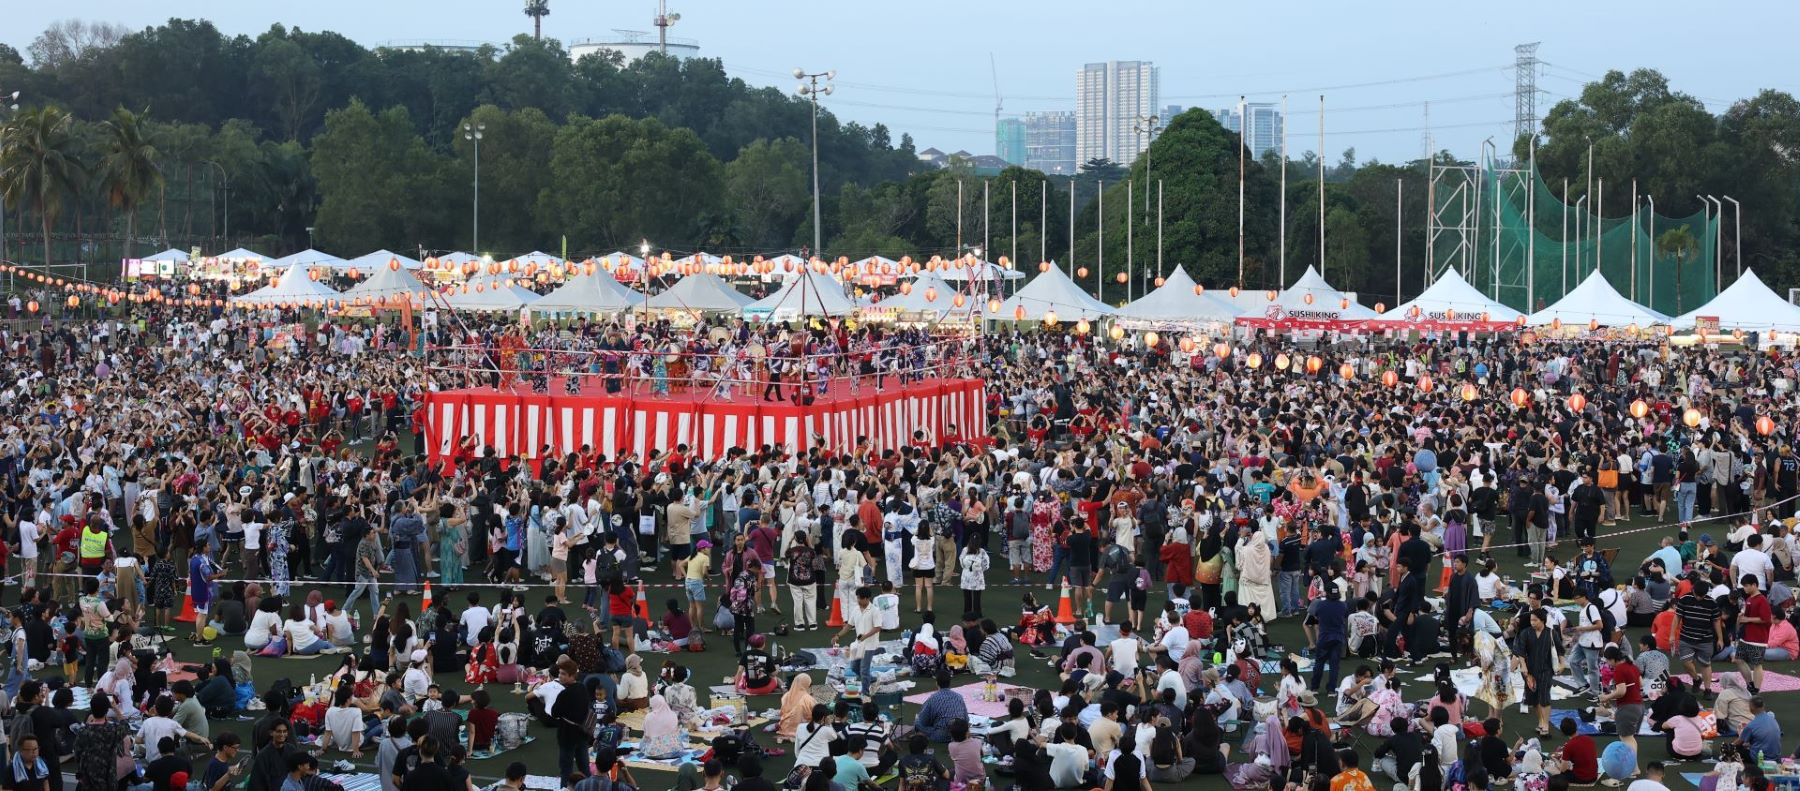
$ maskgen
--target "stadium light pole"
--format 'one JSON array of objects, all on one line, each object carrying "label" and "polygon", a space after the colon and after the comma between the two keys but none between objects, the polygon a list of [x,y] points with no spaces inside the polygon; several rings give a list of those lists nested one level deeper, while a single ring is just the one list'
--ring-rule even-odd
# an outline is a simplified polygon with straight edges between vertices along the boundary
[{"label": "stadium light pole", "polygon": [[[835,77],[835,69],[817,73],[810,73],[798,67],[793,70],[793,75],[796,79],[806,81],[797,86],[796,92],[810,100],[811,107],[813,190],[813,256],[821,255],[821,220],[818,153],[817,119],[820,95],[829,95],[834,91],[831,82]],[[825,80],[825,85],[820,86],[820,79]]]},{"label": "stadium light pole", "polygon": [[1741,204],[1735,199],[1727,195],[1720,195],[1722,199],[1731,203],[1734,207],[1734,259],[1735,273],[1734,280],[1742,277],[1741,244]]},{"label": "stadium light pole", "polygon": [[[1576,241],[1575,251],[1576,255],[1575,267],[1578,274],[1581,269],[1581,248],[1583,236],[1583,224],[1581,218],[1586,217],[1581,213],[1582,204],[1586,202],[1589,196],[1585,194],[1575,202],[1574,211],[1578,219],[1575,225]],[[1567,279],[1569,275],[1566,266],[1563,275],[1565,296],[1568,289]]]},{"label": "stadium light pole", "polygon": [[1653,196],[1649,193],[1645,193],[1644,197],[1647,203],[1649,215],[1649,251],[1647,257],[1646,275],[1647,281],[1647,298],[1644,304],[1653,308],[1654,294],[1654,263],[1657,250],[1657,241],[1655,231],[1656,213]]},{"label": "stadium light pole", "polygon": [[479,254],[480,249],[479,240],[479,145],[485,130],[485,123],[472,123],[465,122],[462,127],[464,139],[473,143],[474,149],[473,201],[472,216],[472,252]]}]

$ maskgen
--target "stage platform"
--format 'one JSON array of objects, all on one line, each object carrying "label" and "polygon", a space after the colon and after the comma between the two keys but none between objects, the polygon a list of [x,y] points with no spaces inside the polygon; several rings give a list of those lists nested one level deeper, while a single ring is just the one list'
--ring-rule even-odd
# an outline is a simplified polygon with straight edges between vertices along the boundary
[{"label": "stage platform", "polygon": [[592,447],[615,459],[623,452],[635,453],[640,462],[684,442],[691,448],[690,459],[717,459],[734,447],[754,449],[766,444],[798,453],[820,442],[835,452],[853,452],[859,437],[866,437],[875,452],[910,445],[915,431],[923,430],[931,445],[939,444],[952,434],[964,441],[986,436],[985,382],[975,379],[930,379],[902,385],[891,378],[881,390],[866,385],[853,394],[846,385],[816,396],[814,404],[804,406],[737,394],[733,401],[717,398],[704,391],[653,395],[646,389],[609,394],[594,380],[577,395],[564,394],[565,380],[554,377],[548,393],[533,393],[523,382],[508,390],[478,387],[427,394],[426,445],[433,462],[448,459],[463,437],[471,436],[503,458],[518,454],[531,463]]}]

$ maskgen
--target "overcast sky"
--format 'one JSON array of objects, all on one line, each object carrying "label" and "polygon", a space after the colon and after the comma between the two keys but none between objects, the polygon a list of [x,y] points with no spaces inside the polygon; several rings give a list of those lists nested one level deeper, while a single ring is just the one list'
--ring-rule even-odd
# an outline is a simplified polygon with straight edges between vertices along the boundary
[{"label": "overcast sky", "polygon": [[[1426,101],[1434,146],[1472,157],[1484,137],[1509,138],[1514,111],[1513,45],[1540,40],[1539,113],[1610,68],[1658,67],[1678,89],[1701,98],[1715,113],[1765,87],[1800,92],[1800,57],[1791,45],[1800,4],[1771,0],[1722,4],[1646,1],[1629,3],[1522,0],[1476,4],[1386,0],[1370,2],[1120,2],[916,0],[906,2],[767,0],[670,0],[682,17],[671,35],[699,40],[703,56],[722,58],[727,71],[754,84],[792,88],[792,68],[837,69],[836,93],[826,101],[838,116],[912,133],[919,146],[993,153],[994,87],[988,56],[993,53],[1005,114],[1073,108],[1075,71],[1085,62],[1142,59],[1161,66],[1162,103],[1213,109],[1234,104],[1239,93],[1270,102],[1289,94],[1289,154],[1318,149],[1318,96],[1326,95],[1326,150],[1333,159],[1353,145],[1362,161],[1415,159],[1423,151]],[[210,19],[228,34],[257,34],[277,22],[310,30],[333,29],[369,46],[402,39],[499,43],[531,28],[518,0],[254,0],[71,0],[33,4],[20,0],[8,8],[0,39],[22,50],[52,21],[67,18],[114,21],[136,30],[176,16]],[[552,0],[544,34],[570,42],[620,29],[652,31],[654,0]]]}]

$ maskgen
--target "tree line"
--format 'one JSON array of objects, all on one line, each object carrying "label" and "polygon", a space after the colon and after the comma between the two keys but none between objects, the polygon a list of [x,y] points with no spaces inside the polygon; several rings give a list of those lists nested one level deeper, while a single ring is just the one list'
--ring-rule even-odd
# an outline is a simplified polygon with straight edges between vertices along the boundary
[{"label": "tree line", "polygon": [[[206,21],[178,19],[133,33],[101,25],[61,24],[47,31],[23,54],[0,46],[0,93],[22,92],[0,144],[0,193],[7,197],[8,256],[21,257],[21,240],[40,246],[26,257],[103,261],[162,243],[218,250],[240,244],[278,255],[312,244],[332,252],[469,249],[474,243],[476,148],[480,153],[480,247],[503,255],[538,248],[586,255],[635,246],[745,254],[801,250],[811,241],[811,112],[804,98],[730,78],[718,60],[588,55],[573,62],[558,41],[525,36],[475,52],[361,46],[340,35],[274,26],[258,36],[226,36]],[[1423,288],[1428,163],[1358,162],[1352,149],[1326,170],[1321,254],[1317,151],[1291,161],[1284,197],[1277,155],[1245,163],[1242,248],[1238,240],[1240,140],[1201,110],[1179,115],[1129,168],[1098,160],[1070,179],[1014,167],[979,175],[964,162],[934,170],[918,161],[911,136],[836,119],[826,102],[818,115],[824,256],[952,256],[985,245],[987,257],[1015,256],[1025,268],[1045,257],[1087,272],[1083,285],[1117,302],[1128,288],[1117,279],[1130,259],[1135,295],[1179,264],[1206,284],[1269,288],[1318,263],[1336,285],[1391,304]],[[1631,177],[1666,216],[1698,212],[1701,194],[1731,195],[1743,203],[1743,260],[1774,283],[1794,280],[1800,220],[1793,158],[1800,149],[1800,105],[1787,93],[1766,90],[1715,115],[1653,70],[1610,73],[1548,111],[1536,140],[1536,162],[1549,185],[1570,181],[1569,203],[1586,194],[1590,142],[1608,217],[1628,215]],[[1520,163],[1532,154],[1529,137],[1511,147]],[[1393,263],[1398,246],[1404,274],[1397,285]],[[1438,151],[1438,164],[1470,164]]]}]

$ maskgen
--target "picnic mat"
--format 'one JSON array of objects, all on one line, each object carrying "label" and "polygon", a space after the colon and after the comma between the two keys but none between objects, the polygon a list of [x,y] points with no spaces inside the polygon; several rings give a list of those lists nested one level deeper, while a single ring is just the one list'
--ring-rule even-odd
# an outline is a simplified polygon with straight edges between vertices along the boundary
[{"label": "picnic mat", "polygon": [[1562,722],[1567,719],[1572,719],[1576,720],[1578,734],[1597,735],[1601,732],[1595,723],[1581,720],[1577,711],[1572,709],[1553,709],[1550,713],[1549,719],[1554,729],[1560,729]]},{"label": "picnic mat", "polygon": [[[950,691],[962,697],[969,714],[1001,719],[1007,715],[1009,697],[1014,696],[1022,697],[1029,701],[1035,690],[1031,688],[1001,683],[996,684],[999,700],[995,701],[987,701],[980,699],[986,682],[978,682],[949,688]],[[908,695],[904,699],[908,703],[922,704],[937,691]]]},{"label": "picnic mat", "polygon": [[338,784],[343,787],[344,791],[380,791],[381,785],[381,779],[379,775],[374,773],[356,773],[328,774],[322,773],[321,776]]},{"label": "picnic mat", "polygon": [[[630,767],[654,771],[676,772],[682,763],[699,763],[700,757],[710,749],[710,745],[702,745],[690,744],[688,748],[676,756],[654,759],[632,754],[622,759],[624,764]],[[637,748],[638,742],[620,742],[620,749]]]},{"label": "picnic mat", "polygon": [[[493,749],[486,751],[474,751],[469,754],[469,758],[473,760],[481,760],[490,759],[507,752],[511,752],[512,750]],[[518,747],[512,748],[513,750],[520,749],[537,740],[538,737],[527,735],[522,741]],[[499,740],[497,740],[489,745],[490,747],[497,746]]]},{"label": "picnic mat", "polygon": [[[1777,692],[1800,691],[1800,677],[1785,674],[1771,671],[1765,669],[1763,676],[1764,683],[1759,690],[1763,692]],[[1715,680],[1721,680],[1728,676],[1742,678],[1738,672],[1720,672],[1714,674]],[[1681,679],[1683,683],[1692,684],[1691,679],[1687,674],[1671,675],[1671,677]]]}]

